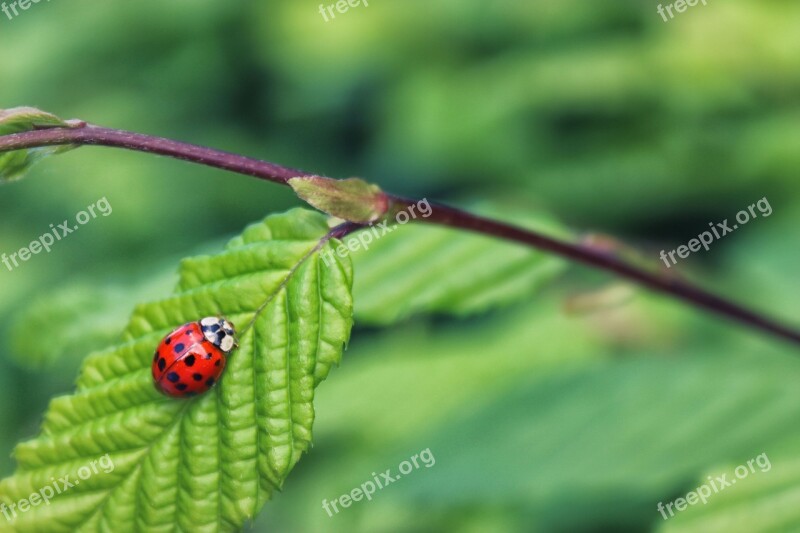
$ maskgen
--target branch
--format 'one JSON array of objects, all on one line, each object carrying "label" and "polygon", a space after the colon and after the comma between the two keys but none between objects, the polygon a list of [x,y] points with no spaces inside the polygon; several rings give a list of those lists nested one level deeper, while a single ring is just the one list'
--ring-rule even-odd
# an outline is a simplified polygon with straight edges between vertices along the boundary
[{"label": "branch", "polygon": [[292,178],[312,175],[302,171],[223,151],[164,138],[84,124],[78,127],[66,128],[49,128],[3,136],[0,136],[0,152],[47,146],[70,145],[90,145],[112,147],[161,155],[234,172],[285,185]]},{"label": "branch", "polygon": [[[800,332],[794,329],[691,284],[634,266],[612,255],[587,247],[555,239],[539,233],[442,205],[437,205],[430,217],[419,220],[500,238],[529,246],[590,267],[606,271],[650,289],[681,300],[692,306],[729,319],[742,325],[800,345]],[[315,176],[306,172],[222,151],[162,138],[79,123],[71,128],[48,128],[0,137],[0,152],[56,145],[92,145],[114,147],[157,154],[234,172],[286,185],[291,178]],[[389,199],[395,209],[404,209],[416,202],[390,195]],[[347,226],[346,233],[358,229],[358,225]]]},{"label": "branch", "polygon": [[[658,292],[677,298],[695,307],[726,317],[749,327],[763,331],[800,345],[800,331],[779,323],[746,308],[706,291],[701,288],[669,276],[645,270],[625,262],[613,255],[588,247],[557,240],[535,232],[493,220],[477,216],[464,211],[445,206],[434,206],[431,215],[426,221],[492,236],[519,243],[560,256],[578,263],[606,271]],[[410,205],[409,200],[402,200],[406,206]]]}]

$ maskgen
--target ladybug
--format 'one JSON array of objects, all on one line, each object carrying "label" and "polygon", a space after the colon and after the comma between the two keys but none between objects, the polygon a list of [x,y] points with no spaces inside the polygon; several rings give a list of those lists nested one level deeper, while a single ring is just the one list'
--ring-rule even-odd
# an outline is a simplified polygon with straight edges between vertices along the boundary
[{"label": "ladybug", "polygon": [[208,317],[182,325],[166,336],[159,345],[155,353],[152,366],[152,374],[157,387],[163,393],[172,397],[193,397],[207,392],[219,379],[226,366],[227,357],[238,345],[234,325],[222,317]]}]

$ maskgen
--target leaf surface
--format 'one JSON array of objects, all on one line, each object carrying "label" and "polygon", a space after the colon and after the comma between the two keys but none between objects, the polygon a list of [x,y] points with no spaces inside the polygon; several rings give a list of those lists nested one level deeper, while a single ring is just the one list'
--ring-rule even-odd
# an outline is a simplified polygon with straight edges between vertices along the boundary
[{"label": "leaf surface", "polygon": [[[249,227],[220,254],[187,259],[181,265],[179,286],[171,298],[138,306],[119,345],[87,358],[74,395],[53,399],[38,437],[17,447],[18,472],[0,483],[0,500],[9,506],[67,475],[74,482],[83,468],[113,460],[113,469],[103,468],[50,501],[18,515],[12,524],[0,520],[0,531],[235,531],[256,514],[311,444],[315,388],[340,359],[352,325],[352,271],[349,258],[341,257],[329,265],[320,260],[316,247],[328,230],[324,215],[297,209]],[[256,315],[254,327],[240,336],[241,347],[231,355],[223,379],[210,393],[192,400],[167,399],[155,391],[150,371],[154,350],[163,336],[180,324],[215,314],[226,315],[240,330]],[[324,243],[322,251],[336,243]]]},{"label": "leaf surface", "polygon": [[[367,229],[348,237],[344,241],[350,243],[358,276],[354,288],[358,323],[388,325],[418,314],[435,313],[467,316],[529,299],[536,291],[564,270],[566,262],[549,254],[493,238],[439,226],[411,223],[395,226],[387,232]],[[567,233],[561,226],[543,217],[518,217],[516,224],[564,237]]]}]

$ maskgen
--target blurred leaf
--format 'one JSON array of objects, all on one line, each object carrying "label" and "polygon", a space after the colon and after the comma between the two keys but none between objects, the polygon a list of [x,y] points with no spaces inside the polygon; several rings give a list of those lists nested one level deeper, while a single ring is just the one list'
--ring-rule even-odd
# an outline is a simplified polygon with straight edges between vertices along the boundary
[{"label": "blurred leaf", "polygon": [[[344,240],[353,244],[353,257],[358,274],[354,290],[358,323],[386,325],[420,313],[440,313],[461,316],[470,315],[531,298],[538,289],[564,270],[565,262],[551,255],[497,239],[448,228],[422,224],[399,225],[390,235],[367,229]],[[516,224],[563,237],[568,234],[559,225],[543,217],[520,216]],[[356,250],[354,241],[370,238],[370,242]]]},{"label": "blurred leaf", "polygon": [[437,474],[402,487],[407,497],[453,507],[514,501],[525,503],[547,530],[590,531],[602,526],[612,531],[660,520],[655,505],[691,490],[698,475],[724,461],[748,460],[792,435],[800,437],[800,429],[791,429],[800,413],[800,396],[796,384],[800,374],[798,362],[792,358],[711,356],[695,353],[678,358],[613,361],[519,387],[476,411],[469,412],[441,427],[423,441],[438,453]]},{"label": "blurred leaf", "polygon": [[[115,465],[113,472],[96,474],[58,497],[48,506],[35,507],[17,518],[14,531],[106,531],[126,524],[128,528],[234,531],[256,513],[310,446],[314,390],[340,358],[352,324],[351,267],[348,258],[341,258],[329,268],[321,262],[315,248],[328,229],[323,215],[297,209],[250,227],[221,254],[184,260],[177,293],[168,299],[138,306],[126,330],[123,344],[89,357],[84,366],[75,395],[54,399],[46,416],[40,437],[18,445],[15,454],[20,466],[16,474],[0,482],[0,499],[8,505],[28,496],[56,478],[72,474],[91,460],[109,454]],[[241,336],[241,348],[233,354],[220,386],[196,400],[167,399],[154,390],[150,368],[155,346],[173,327],[209,315],[224,314],[241,325],[249,322],[259,310],[254,327]]]},{"label": "blurred leaf", "polygon": [[[760,453],[787,450],[780,443],[791,435],[800,436],[793,422],[800,413],[800,395],[796,387],[800,366],[785,350],[780,358],[765,350],[745,356],[731,356],[731,351],[713,355],[694,349],[680,357],[619,360],[598,358],[605,349],[572,320],[557,316],[550,305],[475,325],[468,331],[454,326],[435,335],[413,330],[399,331],[362,347],[356,339],[347,371],[321,393],[317,437],[319,447],[328,449],[321,462],[303,467],[296,492],[288,493],[278,516],[265,516],[258,522],[269,525],[274,517],[281,531],[319,530],[329,520],[324,510],[297,521],[308,502],[337,496],[366,479],[365,473],[393,466],[415,451],[429,447],[437,458],[436,466],[380,493],[371,504],[350,509],[334,518],[343,529],[366,531],[414,531],[420,515],[441,524],[458,523],[466,510],[505,509],[509,514],[546,531],[636,531],[661,520],[655,507],[693,489],[700,474],[725,461],[744,461]],[[381,352],[380,360],[358,356]],[[386,515],[397,520],[387,525]],[[511,531],[527,531],[522,525]]]},{"label": "blurred leaf", "polygon": [[[425,501],[438,509],[426,508],[425,523],[421,526],[419,509],[426,503],[409,497],[400,487],[405,483],[418,484],[422,477],[437,477],[441,464],[451,460],[438,441],[438,428],[447,428],[452,420],[477,411],[518,384],[581,366],[607,355],[580,322],[558,313],[559,303],[548,297],[539,301],[470,321],[469,327],[458,321],[432,326],[418,320],[380,331],[374,336],[358,335],[349,346],[347,366],[318,393],[314,454],[291,476],[291,486],[267,512],[260,516],[252,530],[289,532],[332,531],[404,532],[429,531],[475,531],[465,523],[488,512],[489,502],[457,508],[438,506],[436,502],[448,499],[447,491],[458,490],[458,483]],[[432,443],[435,436],[438,442],[432,449],[438,465],[409,476],[408,480],[380,492],[369,505],[358,505],[330,519],[318,502],[346,492],[368,479],[371,471],[383,471]],[[524,520],[525,528],[505,529],[487,527],[482,531],[534,531],[530,520]],[[506,515],[507,522],[519,523],[519,514]],[[498,409],[493,416],[504,419],[505,413]],[[468,449],[472,444],[459,439],[460,445]],[[520,465],[515,457],[505,457],[509,462]],[[447,515],[433,522],[437,512]]]},{"label": "blurred leaf", "polygon": [[[4,409],[0,409],[0,427],[7,428],[0,435],[0,446],[4,450],[10,449],[13,444],[13,431],[10,429],[14,427],[15,417],[19,410]],[[0,361],[0,405],[15,405],[15,402],[19,402],[19,398],[15,397],[14,393],[12,373],[7,371],[4,364]],[[0,454],[0,471],[4,471],[7,468],[11,469],[11,460],[7,452]]]},{"label": "blurred leaf", "polygon": [[130,308],[120,305],[121,296],[117,290],[105,287],[72,286],[35,300],[19,313],[12,328],[10,341],[13,356],[20,365],[33,369],[42,369],[50,366],[66,355],[83,357],[87,353],[109,345],[117,339],[130,314]]},{"label": "blurred leaf", "polygon": [[[665,533],[703,533],[717,531],[746,531],[750,533],[785,531],[794,531],[800,522],[800,458],[797,454],[780,456],[767,454],[771,465],[769,470],[763,472],[758,464],[754,464],[755,472],[751,472],[744,478],[716,493],[712,493],[704,505],[700,502],[676,513],[660,526],[658,531]],[[736,478],[734,472],[738,464],[732,464],[725,468],[716,469],[699,477],[695,488],[708,483],[708,476],[716,477],[726,474],[728,482]]]},{"label": "blurred leaf", "polygon": [[[73,373],[87,353],[101,349],[114,343],[129,320],[131,312],[137,301],[158,298],[175,286],[177,275],[175,266],[179,261],[179,256],[167,256],[154,261],[131,279],[118,279],[115,284],[78,281],[68,285],[40,288],[41,295],[21,305],[7,330],[13,358],[20,366],[30,369]],[[216,239],[192,248],[190,255],[206,255],[215,253],[228,239]],[[41,335],[41,331],[47,331],[48,335]]]},{"label": "blurred leaf", "polygon": [[[41,127],[67,127],[69,124],[56,116],[34,108],[26,107],[19,107],[8,109],[0,109],[0,136],[28,131]],[[0,184],[22,178],[25,173],[33,164],[49,155],[66,151],[72,148],[71,146],[55,146],[5,152],[0,152]]]}]

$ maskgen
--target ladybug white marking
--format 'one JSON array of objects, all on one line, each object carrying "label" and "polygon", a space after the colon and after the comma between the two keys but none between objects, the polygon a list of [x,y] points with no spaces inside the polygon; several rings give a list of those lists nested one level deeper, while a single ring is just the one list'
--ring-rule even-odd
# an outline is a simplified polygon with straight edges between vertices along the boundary
[{"label": "ladybug white marking", "polygon": [[234,327],[230,322],[223,318],[219,317],[207,317],[200,320],[201,329],[205,338],[210,342],[221,349],[226,354],[232,351],[237,345]]}]

